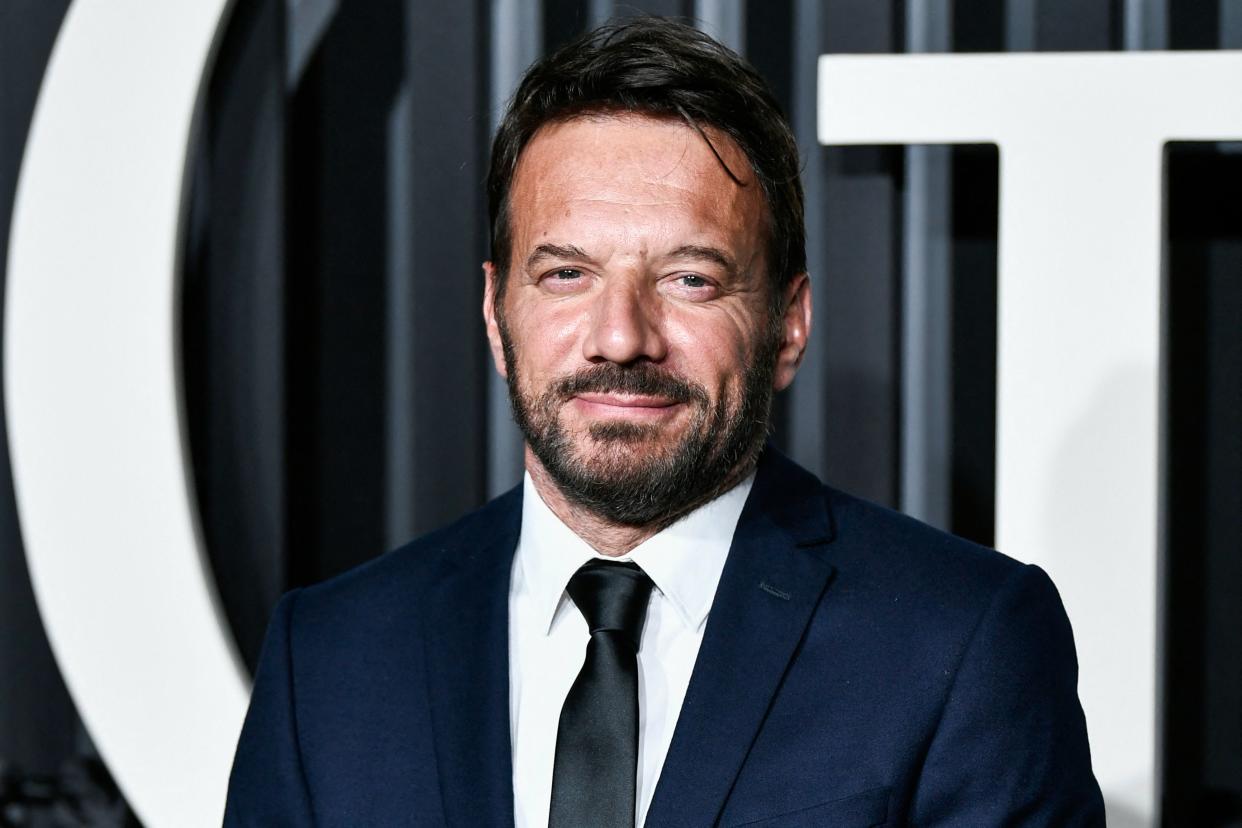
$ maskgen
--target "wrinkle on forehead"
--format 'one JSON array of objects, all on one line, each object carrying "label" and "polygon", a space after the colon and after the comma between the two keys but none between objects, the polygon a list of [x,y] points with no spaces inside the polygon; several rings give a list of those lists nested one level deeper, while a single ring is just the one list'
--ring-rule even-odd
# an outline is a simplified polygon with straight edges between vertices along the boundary
[{"label": "wrinkle on forehead", "polygon": [[[548,124],[536,133],[519,160],[511,193],[511,219],[517,248],[529,250],[536,238],[545,239],[550,234],[606,232],[632,237],[670,234],[669,242],[683,244],[696,234],[722,236],[748,250],[736,251],[748,259],[760,251],[768,211],[746,156],[727,135],[713,129],[708,133],[715,146],[715,152],[695,129],[678,120],[627,115],[581,118]],[[739,185],[721,161],[731,169],[748,171],[745,186]],[[556,240],[577,243],[576,237]]]},{"label": "wrinkle on forehead", "polygon": [[[566,131],[574,131],[579,141],[591,142],[590,152],[604,152],[614,164],[637,163],[647,155],[647,141],[632,145],[616,142],[614,126],[635,128],[634,132],[659,133],[663,144],[676,141],[681,145],[678,157],[668,159],[665,170],[647,175],[648,180],[664,182],[689,165],[695,168],[694,176],[722,176],[738,189],[749,191],[757,183],[748,158],[728,135],[713,127],[702,127],[701,132],[680,120],[671,118],[659,118],[631,113],[609,114],[594,114],[548,123],[536,132],[519,158],[514,177],[516,183],[524,166],[539,163],[540,148]],[[601,164],[597,169],[601,176],[607,175],[607,169]],[[574,128],[584,126],[586,130]]]}]

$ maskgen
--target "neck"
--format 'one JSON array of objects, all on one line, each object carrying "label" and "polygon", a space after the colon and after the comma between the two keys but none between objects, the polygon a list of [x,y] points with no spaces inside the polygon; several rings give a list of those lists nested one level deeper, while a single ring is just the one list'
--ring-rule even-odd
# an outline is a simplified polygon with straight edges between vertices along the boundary
[{"label": "neck", "polygon": [[528,447],[526,451],[526,466],[536,490],[544,502],[567,527],[602,555],[616,557],[624,555],[658,532],[659,526],[629,526],[611,522],[567,498]]},{"label": "neck", "polygon": [[746,468],[737,469],[713,491],[704,497],[687,504],[685,508],[661,522],[642,526],[615,523],[566,497],[528,445],[525,452],[525,463],[537,493],[553,513],[572,531],[602,555],[610,557],[623,556],[683,516],[732,488],[745,476]]}]

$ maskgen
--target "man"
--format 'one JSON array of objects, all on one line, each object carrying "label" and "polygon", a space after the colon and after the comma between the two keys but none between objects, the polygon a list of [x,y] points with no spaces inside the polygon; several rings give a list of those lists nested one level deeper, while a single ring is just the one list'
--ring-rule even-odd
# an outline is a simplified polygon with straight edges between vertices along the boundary
[{"label": "man", "polygon": [[490,184],[494,259],[486,265],[486,332],[527,442],[525,483],[461,521],[335,580],[287,595],[274,614],[232,776],[226,823],[232,825],[995,825],[1101,825],[1103,804],[1091,771],[1070,629],[1055,589],[1042,572],[828,488],[764,444],[772,394],[793,382],[812,323],[796,148],[784,118],[754,70],[707,37],[679,23],[646,18],[598,30],[534,66],[525,78],[495,139]]}]

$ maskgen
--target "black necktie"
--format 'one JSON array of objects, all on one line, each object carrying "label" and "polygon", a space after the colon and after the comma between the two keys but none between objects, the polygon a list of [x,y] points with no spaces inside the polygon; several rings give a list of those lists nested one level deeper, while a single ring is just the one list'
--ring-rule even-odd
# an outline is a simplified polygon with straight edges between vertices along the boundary
[{"label": "black necktie", "polygon": [[569,581],[567,591],[589,624],[590,634],[585,661],[563,705],[558,727],[551,798],[549,828],[634,828],[638,749],[637,652],[653,583],[636,564],[596,560],[582,566]]}]

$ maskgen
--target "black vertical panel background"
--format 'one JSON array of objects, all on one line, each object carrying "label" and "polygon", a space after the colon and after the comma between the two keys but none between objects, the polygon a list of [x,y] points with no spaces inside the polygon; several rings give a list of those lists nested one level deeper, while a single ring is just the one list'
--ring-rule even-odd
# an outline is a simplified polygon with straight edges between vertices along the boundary
[{"label": "black vertical panel background", "polygon": [[[1163,638],[1163,817],[1165,825],[1242,826],[1242,144],[1174,144],[1166,148],[1165,403],[1164,415]],[[1199,0],[1181,0],[1168,6],[1168,46],[1174,49],[1213,49],[1222,46],[1221,4]]]},{"label": "black vertical panel background", "polygon": [[384,432],[386,351],[383,325],[386,284],[387,123],[404,71],[403,39],[404,13],[401,0],[342,4],[288,100],[285,338],[286,448],[285,513],[289,583],[311,583],[374,557],[384,550]]},{"label": "black vertical panel background", "polygon": [[1122,48],[1122,3],[1117,0],[1039,0],[1034,36],[1036,49],[1042,51],[1103,51]]},{"label": "black vertical panel background", "polygon": [[949,531],[989,547],[995,543],[997,296],[997,256],[999,177],[999,158],[995,145],[955,146],[950,153],[950,174],[953,194],[949,226],[952,281],[950,302],[953,317],[950,329],[950,410]]},{"label": "black vertical panel background", "polygon": [[[808,182],[809,197],[824,198],[825,226],[808,228],[808,234],[821,236],[829,263],[825,272],[813,276],[826,281],[827,306],[816,307],[816,324],[824,327],[823,349],[809,357],[824,364],[824,458],[817,458],[829,483],[895,508],[899,489],[900,359],[900,189],[904,158],[899,147],[802,147],[803,153],[820,152],[825,156],[825,176],[822,182]],[[821,52],[901,52],[904,42],[903,7],[900,3],[871,0],[832,0],[822,5]]]},{"label": "black vertical panel background", "polygon": [[544,0],[542,6],[543,31],[545,52],[553,51],[558,47],[586,30],[588,23],[588,12],[584,0]]},{"label": "black vertical panel background", "polygon": [[[997,257],[999,178],[999,158],[995,145],[954,146],[950,151],[950,172],[952,199],[950,226],[951,309],[950,332],[950,412],[949,531],[990,547],[995,541],[995,464],[997,324]],[[1002,4],[957,3],[950,35],[954,52],[1004,52],[1006,27]]]},{"label": "black vertical panel background", "polygon": [[483,281],[481,264],[487,256],[485,181],[489,138],[487,64],[489,22],[487,2],[473,0],[444,6],[435,13],[421,13],[422,3],[410,4],[406,69],[410,86],[413,129],[411,237],[414,251],[412,265],[415,404],[413,412],[415,437],[414,530],[421,534],[451,521],[486,499],[486,386],[491,367],[481,320]]},{"label": "black vertical panel background", "polygon": [[694,0],[624,0],[615,3],[613,12],[614,16],[619,18],[638,15],[657,15],[685,19],[693,18],[694,13]]},{"label": "black vertical panel background", "polygon": [[239,5],[220,44],[218,68],[211,79],[194,173],[182,284],[182,361],[188,381],[185,390],[194,483],[204,536],[224,606],[245,663],[254,669],[268,613],[285,588],[284,549],[285,436],[283,311],[285,290],[284,221],[285,158],[284,3],[280,0],[263,0]]},{"label": "black vertical panel background", "polygon": [[1166,604],[1164,709],[1165,780],[1164,803],[1168,825],[1242,825],[1242,627],[1242,419],[1242,152],[1222,153],[1210,145],[1173,145],[1167,152],[1168,211],[1167,348],[1165,586]]}]

